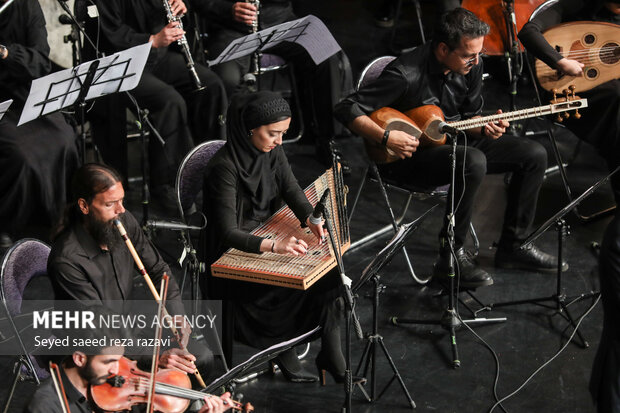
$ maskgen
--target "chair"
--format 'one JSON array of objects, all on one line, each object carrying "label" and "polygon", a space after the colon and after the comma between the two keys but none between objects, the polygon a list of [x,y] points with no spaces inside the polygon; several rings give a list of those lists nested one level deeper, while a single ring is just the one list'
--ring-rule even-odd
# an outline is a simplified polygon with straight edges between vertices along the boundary
[{"label": "chair", "polygon": [[[349,219],[349,223],[367,179],[372,178],[378,182],[381,191],[391,220],[390,224],[352,243],[349,250],[355,249],[391,231],[396,232],[401,224],[413,198],[422,199],[433,197],[447,197],[449,185],[439,187],[423,188],[405,183],[382,178],[375,163],[370,160],[361,179],[352,205]],[[371,61],[363,70],[357,84],[358,90],[376,80],[388,64],[394,60],[395,56],[382,56]],[[406,193],[408,197],[400,214],[396,218],[387,193],[387,189],[392,189]],[[410,275],[417,284],[426,284],[431,277],[421,278],[416,275],[405,247],[402,250]],[[470,231],[474,244],[474,256],[477,256],[479,249],[479,242],[472,223],[470,223]]]},{"label": "chair", "polygon": [[225,140],[213,140],[201,143],[194,148],[188,153],[180,164],[175,183],[175,187],[179,212],[183,222],[186,222],[186,215],[190,215],[196,211],[195,201],[202,190],[204,173],[209,161],[215,154],[220,149],[224,146]]},{"label": "chair", "polygon": [[7,412],[19,379],[33,381],[38,385],[43,380],[49,376],[49,372],[40,366],[36,358],[27,351],[16,326],[13,318],[21,314],[24,291],[31,280],[40,276],[47,276],[47,261],[51,247],[42,242],[34,239],[22,239],[7,251],[3,258],[0,273],[0,299],[10,325],[21,350],[21,354],[15,364],[14,378],[3,411]]}]

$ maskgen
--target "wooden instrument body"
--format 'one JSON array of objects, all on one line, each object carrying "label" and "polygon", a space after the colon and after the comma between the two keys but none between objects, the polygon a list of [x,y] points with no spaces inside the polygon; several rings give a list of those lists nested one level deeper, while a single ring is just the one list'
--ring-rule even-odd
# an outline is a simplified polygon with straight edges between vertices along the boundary
[{"label": "wooden instrument body", "polygon": [[577,93],[589,90],[606,82],[620,77],[620,26],[612,23],[602,22],[581,21],[561,24],[546,30],[543,34],[548,43],[565,57],[571,59],[576,60],[584,64],[583,75],[578,77],[569,76],[561,73],[557,70],[549,67],[542,61],[537,59],[535,63],[536,75],[541,87],[549,91],[566,89],[573,84]]},{"label": "wooden instrument body", "polygon": [[[499,0],[463,0],[460,6],[471,11],[475,14],[483,21],[490,25],[490,31],[484,40],[484,47],[486,50],[486,55],[493,56],[502,56],[507,52],[511,51],[511,47],[506,24],[505,13],[506,7],[503,1]],[[531,15],[537,7],[545,2],[545,0],[514,0],[514,8],[517,33],[529,19]],[[524,51],[520,45],[520,51]]]},{"label": "wooden instrument body", "polygon": [[[381,108],[369,115],[371,119],[384,129],[395,130],[401,130],[419,139],[420,143],[417,150],[423,150],[428,147],[444,145],[446,141],[446,135],[439,132],[439,125],[444,119],[443,111],[437,106],[433,105],[424,105],[402,113],[389,107]],[[567,111],[575,110],[575,116],[579,118],[578,110],[587,107],[587,99],[582,99],[578,96],[567,92],[565,97],[556,98],[548,105],[479,117],[450,122],[450,126],[463,131],[479,128],[490,122],[497,122],[501,120],[511,121],[552,114],[564,113],[565,117],[568,117]],[[368,155],[375,163],[389,163],[401,159],[387,147],[373,142],[369,144],[365,138]]]},{"label": "wooden instrument body", "polygon": [[[114,386],[107,382],[96,386],[91,386],[90,391],[93,401],[103,412],[113,412],[131,410],[132,406],[146,403],[148,399],[148,392],[150,380],[150,373],[138,369],[136,361],[122,357],[119,361],[119,370],[116,376],[125,381],[118,387]],[[184,412],[190,404],[190,399],[166,395],[158,394],[157,389],[153,399],[156,411],[170,413]],[[173,369],[160,369],[155,378],[156,383],[163,383],[186,389],[191,389],[191,382],[186,373]]]},{"label": "wooden instrument body", "polygon": [[[304,256],[283,255],[267,252],[260,254],[249,253],[232,248],[225,252],[211,267],[212,275],[216,277],[226,278],[303,290],[307,289],[329,271],[336,266],[333,250],[329,241],[319,245],[315,236],[308,228],[300,228],[300,222],[288,206],[284,206],[263,224],[251,232],[254,235],[270,239],[283,239],[293,236],[306,242],[309,246],[308,253]],[[343,254],[350,246],[348,231],[342,231],[342,225],[347,225],[347,218],[339,213],[339,206],[345,201],[338,200],[337,188],[338,184],[330,168],[326,173],[313,182],[304,192],[311,204],[316,205],[325,190],[330,188],[330,196],[326,203],[329,214],[336,221],[334,225],[339,239],[341,249]]]}]

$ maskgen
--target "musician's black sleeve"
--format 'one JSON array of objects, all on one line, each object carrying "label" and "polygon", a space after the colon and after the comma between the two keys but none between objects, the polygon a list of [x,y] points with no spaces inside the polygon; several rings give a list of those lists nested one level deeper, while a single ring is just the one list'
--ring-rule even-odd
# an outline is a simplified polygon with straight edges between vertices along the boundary
[{"label": "musician's black sleeve", "polygon": [[313,209],[312,205],[310,204],[292,171],[284,152],[280,147],[277,152],[278,156],[279,174],[280,192],[283,200],[288,205],[300,222],[302,227],[306,226],[305,221],[308,216],[312,213]]},{"label": "musician's black sleeve", "polygon": [[[127,23],[128,15],[130,12],[129,7],[133,7],[125,0],[96,0],[102,31],[116,50],[122,50],[149,42],[150,33],[139,32]],[[136,4],[139,2],[130,2]]]},{"label": "musician's black sleeve", "polygon": [[389,65],[375,81],[362,88],[348,96],[336,105],[334,109],[334,115],[343,125],[348,126],[356,117],[367,115],[382,107],[391,106],[407,94],[410,83],[403,72],[404,68],[399,65]]},{"label": "musician's black sleeve", "polygon": [[27,24],[28,30],[22,30],[17,21],[10,21],[6,24],[13,27],[14,32],[25,33],[21,42],[13,42],[8,39],[4,39],[0,38],[0,43],[6,46],[8,50],[8,56],[4,59],[0,59],[0,80],[8,85],[13,84],[17,81],[29,81],[45,75],[49,73],[51,69],[51,63],[48,57],[50,49],[47,40],[47,35],[44,16],[39,4],[36,0],[27,0],[24,8],[27,9]]},{"label": "musician's black sleeve", "polygon": [[531,54],[540,59],[548,65],[555,68],[557,62],[564,57],[547,42],[542,33],[547,29],[564,21],[565,17],[582,9],[585,6],[583,0],[560,0],[559,2],[550,7],[530,21],[524,25],[518,35],[519,39],[527,50]]},{"label": "musician's black sleeve", "polygon": [[211,210],[209,215],[213,217],[208,225],[217,225],[217,234],[221,235],[222,246],[235,248],[244,251],[254,253],[260,253],[260,245],[263,238],[252,235],[245,231],[239,228],[239,219],[237,213],[238,197],[236,168],[232,162],[222,162],[212,169],[209,174],[206,184],[205,202],[208,202],[208,208]]}]

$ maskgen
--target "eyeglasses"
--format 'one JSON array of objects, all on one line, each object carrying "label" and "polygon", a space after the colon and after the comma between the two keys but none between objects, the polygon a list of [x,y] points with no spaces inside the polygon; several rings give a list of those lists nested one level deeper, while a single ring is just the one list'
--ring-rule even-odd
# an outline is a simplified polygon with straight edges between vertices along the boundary
[{"label": "eyeglasses", "polygon": [[480,52],[474,55],[474,57],[472,57],[466,60],[463,57],[459,56],[459,58],[461,58],[466,66],[470,66],[473,65],[477,58],[478,58],[482,55],[485,55],[487,51],[485,48],[482,48]]}]

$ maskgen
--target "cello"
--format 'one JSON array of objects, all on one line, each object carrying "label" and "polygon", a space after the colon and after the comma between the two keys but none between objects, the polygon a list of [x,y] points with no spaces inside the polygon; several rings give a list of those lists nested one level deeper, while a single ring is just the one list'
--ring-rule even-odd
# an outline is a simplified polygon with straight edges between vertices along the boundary
[{"label": "cello", "polygon": [[[461,7],[471,11],[490,26],[490,33],[485,37],[484,46],[487,55],[492,56],[502,56],[512,51],[512,43],[516,38],[517,34],[537,7],[545,2],[545,0],[463,0]],[[512,17],[508,15],[512,8],[514,11],[514,21],[511,22]],[[519,44],[519,52],[523,52],[523,47]]]}]

